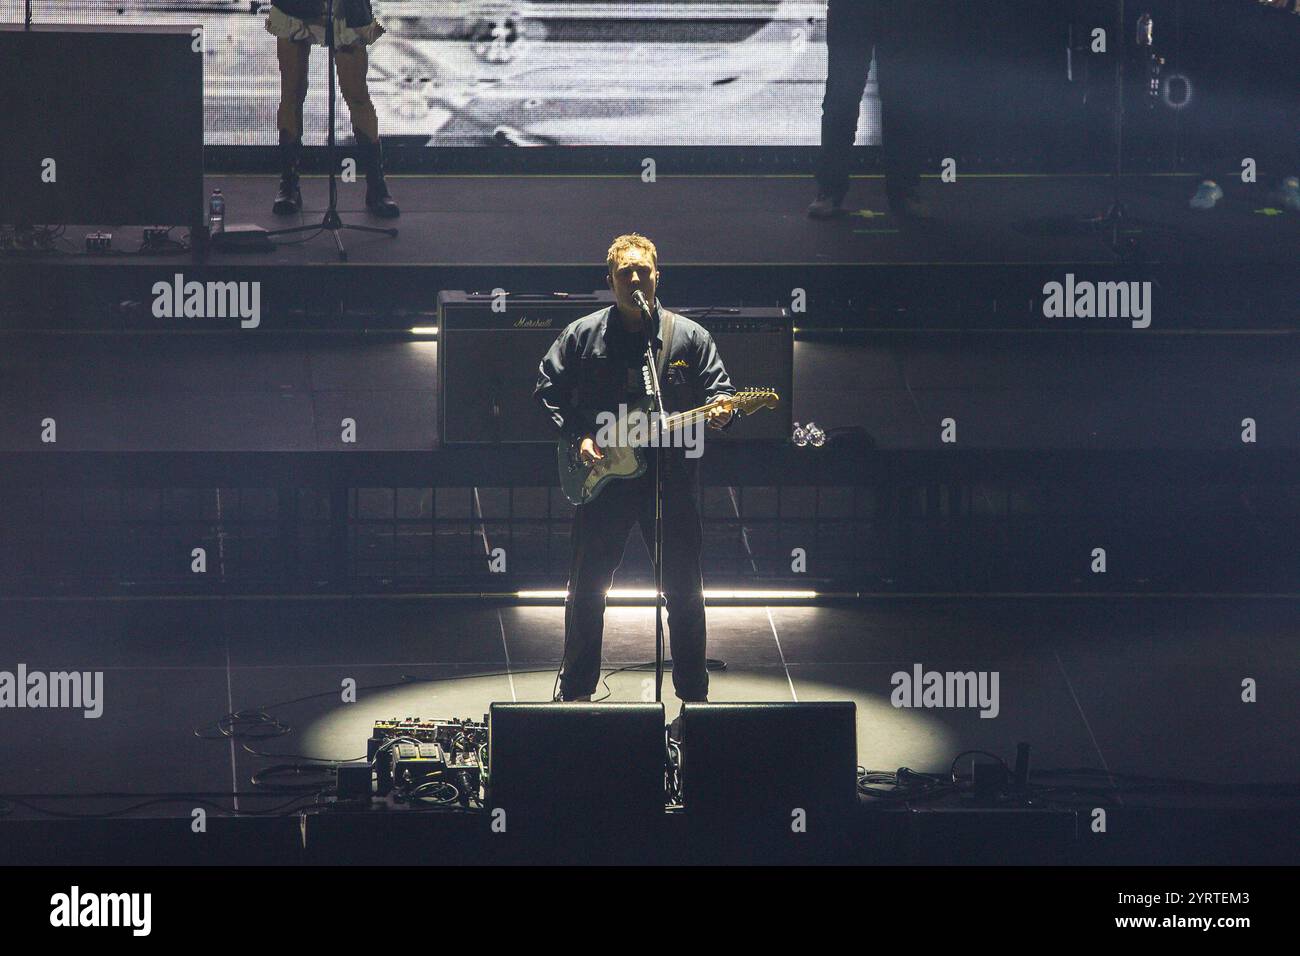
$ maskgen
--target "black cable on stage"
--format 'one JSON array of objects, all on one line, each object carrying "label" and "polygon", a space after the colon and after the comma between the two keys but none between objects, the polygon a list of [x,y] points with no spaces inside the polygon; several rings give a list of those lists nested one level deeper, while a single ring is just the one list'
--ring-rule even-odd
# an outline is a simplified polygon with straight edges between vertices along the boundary
[{"label": "black cable on stage", "polygon": [[248,754],[259,757],[270,759],[284,759],[296,761],[333,764],[337,765],[358,763],[368,760],[365,755],[348,758],[319,757],[306,755],[276,752],[266,752],[254,749],[245,743],[240,746]]},{"label": "black cable on stage", "polygon": [[239,791],[221,790],[219,791],[110,791],[11,793],[0,794],[0,800],[7,799],[41,800],[54,799],[125,799],[148,798],[191,799],[268,799],[268,793],[264,791]]},{"label": "black cable on stage", "polygon": [[[449,806],[458,802],[460,797],[460,792],[455,786],[448,782],[435,780],[421,783],[410,791],[410,798],[431,804],[435,806]],[[434,788],[441,788],[441,796],[435,796],[423,791],[433,791]]]},{"label": "black cable on stage", "polygon": [[[612,696],[612,691],[607,680],[621,673],[656,667],[656,661],[650,661],[626,665],[610,670],[602,674],[601,683],[607,692],[599,698],[593,698],[593,703],[602,702]],[[717,659],[706,659],[706,669],[725,670],[726,666],[725,662]],[[559,676],[557,671],[557,682]]]},{"label": "black cable on stage", "polygon": [[[282,708],[315,699],[334,696],[338,691],[331,690],[225,714],[209,728],[201,727],[194,729],[193,734],[201,739],[215,740],[224,739],[247,740],[270,739],[292,733],[292,726],[272,716],[268,711],[273,708]],[[372,691],[404,686],[414,683],[433,683],[530,673],[549,673],[550,667],[436,677],[427,677],[403,674],[400,680],[384,684],[359,687],[359,691]],[[366,758],[336,758],[258,751],[244,743],[241,748],[252,755],[276,759],[288,759],[338,764],[355,762]],[[238,728],[242,722],[252,728],[265,727],[264,731],[242,731]]]},{"label": "black cable on stage", "polygon": [[[239,717],[252,720],[256,717],[259,721],[271,722],[290,729],[289,725],[279,722],[265,712],[273,708],[281,708],[316,699],[336,696],[337,688],[226,714],[213,725],[219,728],[219,734],[206,736],[197,729],[195,735],[205,739],[215,739],[231,737],[238,739],[242,736],[256,737],[261,735],[255,734],[241,735],[220,730],[222,722]],[[400,680],[380,684],[357,687],[358,691],[374,691],[404,686],[415,683],[436,683],[534,673],[549,673],[551,667],[537,668],[431,677],[419,675],[403,674]]]},{"label": "black cable on stage", "polygon": [[[1185,778],[1169,777],[1157,777],[1132,773],[1114,772],[1102,768],[1088,767],[1062,768],[1037,769],[1033,772],[1036,777],[1075,776],[1105,776],[1116,781],[1130,781],[1136,784],[1149,784],[1161,786],[1179,785],[1196,787],[1217,786],[1217,783]],[[1291,782],[1260,784],[1222,784],[1228,787],[1246,786],[1275,787],[1281,790],[1294,790],[1299,784]]]},{"label": "black cable on stage", "polygon": [[914,801],[936,799],[956,793],[957,789],[950,781],[941,775],[920,773],[904,766],[895,771],[866,770],[858,767],[857,793],[879,800],[896,803],[909,803]]},{"label": "black cable on stage", "polygon": [[1294,802],[1300,799],[1300,782],[1259,783],[1208,781],[1169,777],[1154,777],[1135,774],[1116,773],[1100,768],[1071,768],[1036,770],[1033,776],[1040,781],[1052,781],[1059,778],[1082,777],[1106,778],[1104,782],[1090,785],[1086,783],[1037,783],[1030,788],[1035,794],[1042,795],[1053,793],[1099,794],[1133,794],[1166,792],[1210,794],[1231,794],[1289,798]]},{"label": "black cable on stage", "polygon": [[[1294,804],[1300,791],[1300,782],[1266,783],[1223,782],[1117,773],[1101,768],[1082,767],[1078,768],[1039,769],[1034,772],[1035,783],[1028,785],[1023,793],[1011,795],[1011,801],[1024,806],[1067,806],[1099,797],[1151,793],[1235,794],[1265,798],[1288,798]],[[906,805],[923,800],[931,800],[968,792],[969,779],[958,775],[957,766],[963,757],[978,754],[992,758],[1011,774],[1005,761],[997,755],[984,750],[966,750],[953,758],[948,775],[921,773],[905,767],[892,771],[858,769],[857,792],[879,802]],[[1084,778],[1076,784],[1070,778]]]},{"label": "black cable on stage", "polygon": [[[333,697],[338,691],[332,690],[228,713],[219,718],[210,728],[201,727],[193,729],[194,736],[208,740],[229,739],[245,741],[280,737],[293,733],[291,725],[271,715],[269,711],[320,698]],[[364,686],[357,689],[368,692],[404,686],[413,683],[437,683],[533,673],[548,673],[551,667],[432,677],[403,674],[400,680],[384,684]],[[241,748],[252,755],[274,759],[286,759],[336,764],[355,762],[364,758],[336,758],[284,753],[261,752],[244,743]],[[620,673],[654,666],[654,662],[642,662],[613,669],[604,674],[602,681],[607,693],[599,700],[607,699],[613,693],[607,682],[609,678]],[[705,665],[717,669],[725,669],[725,662],[715,659],[708,659]],[[555,682],[558,689],[559,673],[557,669]]]},{"label": "black cable on stage", "polygon": [[326,230],[322,227],[315,232],[310,233],[303,238],[298,240],[276,241],[272,244],[277,247],[292,245],[297,244],[302,244],[313,240]]},{"label": "black cable on stage", "polygon": [[[321,805],[319,801],[320,792],[302,794],[289,801],[272,808],[254,810],[228,807],[206,798],[197,798],[187,793],[170,794],[143,801],[129,806],[101,812],[80,812],[62,811],[40,806],[24,798],[8,795],[0,795],[0,802],[24,807],[37,813],[62,819],[103,819],[121,816],[152,806],[181,802],[206,806],[227,814],[238,816],[268,816],[286,813],[287,809],[310,797],[318,799],[312,806]],[[62,794],[66,798],[90,797],[94,795]],[[310,807],[295,807],[292,812],[296,813]],[[3,809],[0,815],[8,815],[13,809]],[[47,795],[45,799],[52,799],[56,795]]]},{"label": "black cable on stage", "polygon": [[[276,764],[254,772],[249,781],[255,786],[271,792],[310,792],[328,789],[329,784],[319,778],[326,777],[337,778],[337,771],[331,768],[300,764]],[[279,782],[279,778],[287,776],[302,776],[307,775],[317,777],[304,783],[287,783]]]},{"label": "black cable on stage", "polygon": [[[241,740],[241,749],[252,755],[272,759],[289,759],[303,762],[278,764],[256,771],[251,778],[252,784],[269,792],[323,792],[329,789],[329,781],[318,779],[286,784],[281,778],[295,776],[337,777],[337,767],[341,764],[354,763],[367,759],[360,757],[342,759],[260,751],[249,745],[248,740],[270,739],[292,734],[293,726],[272,716],[268,711],[324,697],[332,697],[337,691],[331,690],[253,708],[227,713],[217,720],[212,728],[196,727],[192,733],[201,739],[215,740],[222,739]],[[364,686],[358,690],[373,691],[405,686],[413,683],[438,682],[444,678],[428,678],[403,674],[400,680],[384,684]],[[381,746],[369,761],[373,767],[381,754],[400,741],[417,742],[409,738],[391,738]],[[448,679],[482,678],[492,674],[455,675]]]},{"label": "black cable on stage", "polygon": [[[272,717],[262,708],[258,708],[227,713],[215,722],[216,733],[205,733],[202,727],[193,729],[194,736],[204,739],[257,739],[272,738],[285,735],[291,732],[292,728]],[[245,724],[253,728],[267,728],[261,732],[239,729]]]},{"label": "black cable on stage", "polygon": [[[204,727],[195,728],[193,734],[202,739],[262,739],[283,736],[292,732],[292,726],[271,716],[267,711],[272,708],[281,708],[324,697],[333,697],[338,691],[331,690],[225,714],[214,723],[217,733],[206,732]],[[367,691],[387,689],[433,679],[417,678],[404,675],[401,680],[384,684],[366,686],[357,689]],[[267,727],[266,732],[242,732],[237,729],[241,720],[255,727]],[[302,758],[326,760],[328,758]]]}]

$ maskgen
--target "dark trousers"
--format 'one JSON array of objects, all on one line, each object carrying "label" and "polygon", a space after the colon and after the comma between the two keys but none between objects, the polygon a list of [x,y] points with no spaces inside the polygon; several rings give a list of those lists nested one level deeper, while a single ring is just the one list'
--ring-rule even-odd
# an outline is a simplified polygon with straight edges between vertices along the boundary
[{"label": "dark trousers", "polygon": [[1203,178],[1212,178],[1227,186],[1241,182],[1242,158],[1255,158],[1261,184],[1300,172],[1300,15],[1253,4],[1234,4],[1220,0],[1197,9],[1181,53],[1190,65],[1197,84],[1193,128],[1189,131],[1199,148],[1195,159]]},{"label": "dark trousers", "polygon": [[821,150],[816,176],[820,191],[838,199],[847,192],[860,103],[866,86],[874,49],[882,114],[883,163],[887,190],[894,196],[914,189],[925,154],[924,128],[934,120],[935,96],[939,81],[925,38],[934,34],[932,4],[890,0],[829,0],[826,25],[828,66],[822,109]]},{"label": "dark trousers", "polygon": [[[629,533],[637,525],[647,548],[653,551],[655,506],[653,465],[642,478],[610,482],[594,500],[577,508],[572,534],[573,552],[566,607],[564,656],[560,679],[561,696],[568,699],[594,693],[599,679],[606,593],[620,564]],[[670,465],[666,470],[664,497],[664,559],[663,580],[675,693],[683,701],[701,701],[707,698],[706,629],[700,560],[702,532],[698,506],[698,481],[694,470],[683,465],[680,452],[664,451]]]}]

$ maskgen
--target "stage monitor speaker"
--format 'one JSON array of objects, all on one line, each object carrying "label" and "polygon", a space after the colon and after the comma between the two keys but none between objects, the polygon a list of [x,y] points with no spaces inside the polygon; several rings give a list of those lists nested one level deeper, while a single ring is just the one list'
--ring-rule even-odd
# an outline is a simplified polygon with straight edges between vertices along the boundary
[{"label": "stage monitor speaker", "polygon": [[[493,309],[495,298],[489,293],[442,292],[439,296],[439,338],[438,355],[441,433],[443,445],[553,442],[555,429],[533,397],[539,362],[563,329],[572,321],[614,304],[608,291],[578,295],[528,294],[507,296],[504,312]],[[708,434],[711,441],[788,440],[791,432],[793,350],[792,321],[781,308],[679,308],[667,306],[706,327],[714,337],[733,383],[738,387],[773,387],[782,395],[782,406],[774,412],[759,413],[725,432]]]},{"label": "stage monitor speaker", "polygon": [[843,832],[842,825],[856,804],[857,764],[855,705],[851,702],[778,703],[684,703],[682,709],[681,788],[686,817],[713,830],[722,822],[732,829],[741,822],[758,837],[791,834],[798,810],[803,810],[807,835],[821,837]]},{"label": "stage monitor speaker", "polygon": [[19,23],[0,25],[0,211],[0,223],[33,225],[95,225],[150,224],[203,227],[203,54],[194,50],[194,25],[36,26],[26,32]]},{"label": "stage monitor speaker", "polygon": [[562,831],[621,835],[658,827],[665,813],[665,721],[661,703],[555,703],[491,704],[489,728],[490,807],[505,811],[506,832],[533,839]]}]

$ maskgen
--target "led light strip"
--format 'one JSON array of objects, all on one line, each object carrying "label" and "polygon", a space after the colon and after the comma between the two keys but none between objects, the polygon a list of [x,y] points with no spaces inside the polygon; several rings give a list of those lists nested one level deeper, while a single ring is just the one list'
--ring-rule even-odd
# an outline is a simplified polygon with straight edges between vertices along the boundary
[{"label": "led light strip", "polygon": [[[705,589],[703,593],[706,600],[741,601],[786,601],[815,600],[818,596],[818,592],[809,590],[725,590]],[[653,589],[637,589],[615,588],[607,591],[607,598],[614,600],[632,600],[652,604],[655,596]],[[569,594],[566,590],[527,590],[516,592],[516,597],[522,600],[565,600]]]}]

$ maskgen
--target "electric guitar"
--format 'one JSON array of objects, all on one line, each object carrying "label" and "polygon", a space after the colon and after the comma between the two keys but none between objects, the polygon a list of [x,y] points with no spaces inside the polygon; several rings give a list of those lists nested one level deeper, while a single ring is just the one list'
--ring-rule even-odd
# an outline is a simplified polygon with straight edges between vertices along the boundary
[{"label": "electric guitar", "polygon": [[[653,400],[648,396],[624,409],[607,424],[610,436],[619,440],[606,444],[597,443],[605,457],[591,463],[584,462],[579,451],[583,435],[572,439],[562,437],[557,443],[557,460],[561,486],[567,499],[574,505],[582,505],[594,499],[612,480],[637,478],[645,474],[649,463],[643,448],[653,445],[656,436],[663,447],[681,447],[681,429],[690,426],[701,427],[714,404],[663,417],[656,425],[653,414]],[[747,389],[728,397],[726,404],[742,415],[750,415],[764,408],[776,409],[780,402],[779,394],[769,389]],[[597,438],[607,430],[603,427]]]}]

